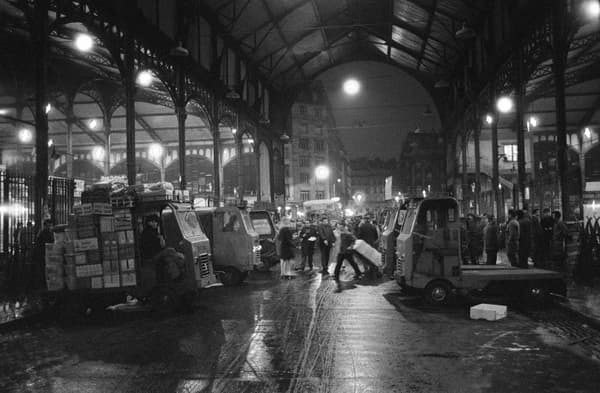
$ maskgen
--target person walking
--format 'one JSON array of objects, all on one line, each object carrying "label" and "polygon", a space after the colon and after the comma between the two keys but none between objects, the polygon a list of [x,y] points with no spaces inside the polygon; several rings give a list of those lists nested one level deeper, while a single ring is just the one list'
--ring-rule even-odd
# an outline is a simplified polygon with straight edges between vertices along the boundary
[{"label": "person walking", "polygon": [[518,266],[519,238],[520,238],[519,231],[519,223],[518,223],[515,210],[511,209],[508,211],[509,216],[509,220],[507,224],[506,248],[507,252],[507,256],[512,266]]},{"label": "person walking", "polygon": [[486,265],[496,265],[497,255],[499,249],[498,228],[494,215],[487,215],[487,224],[484,228],[484,246],[486,253]]},{"label": "person walking", "polygon": [[317,240],[317,232],[315,227],[312,221],[310,222],[306,222],[302,228],[299,234],[300,243],[301,247],[301,251],[302,261],[300,267],[296,270],[304,271],[307,263],[308,263],[309,271],[313,271],[313,259],[315,244]]},{"label": "person walking", "polygon": [[344,260],[348,261],[354,270],[355,274],[354,278],[357,280],[361,278],[361,273],[357,265],[354,260],[354,251],[352,247],[356,239],[349,231],[345,223],[341,223],[339,226],[340,230],[340,251],[337,257],[336,265],[334,271],[334,279],[337,285],[337,290],[341,292],[341,288],[339,280],[340,271]]},{"label": "person walking", "polygon": [[321,222],[317,229],[318,236],[321,255],[321,259],[322,269],[320,273],[324,275],[328,275],[329,260],[330,256],[331,249],[335,242],[335,237],[332,226],[330,225],[328,217],[325,216],[321,218]]},{"label": "person walking", "polygon": [[541,224],[541,220],[540,213],[539,209],[534,209],[531,219],[532,245],[531,253],[535,268],[544,268],[545,264],[543,258],[544,253],[543,236],[543,230]]},{"label": "person walking", "polygon": [[283,279],[291,279],[294,275],[293,270],[294,248],[293,233],[288,219],[282,219],[282,225],[277,236],[280,244],[280,254],[279,252],[281,269],[280,277]]},{"label": "person walking", "polygon": [[531,229],[531,221],[527,212],[526,209],[517,211],[517,217],[519,225],[519,242],[518,265],[520,268],[527,269],[528,267],[528,259],[530,255],[531,249],[532,236]]},{"label": "person walking", "polygon": [[562,220],[560,211],[554,211],[552,214],[554,220],[554,224],[552,234],[552,238],[551,257],[553,270],[562,272],[566,272],[567,268],[566,263],[566,259],[567,255],[566,250],[566,242],[572,239],[571,238],[567,226]]}]

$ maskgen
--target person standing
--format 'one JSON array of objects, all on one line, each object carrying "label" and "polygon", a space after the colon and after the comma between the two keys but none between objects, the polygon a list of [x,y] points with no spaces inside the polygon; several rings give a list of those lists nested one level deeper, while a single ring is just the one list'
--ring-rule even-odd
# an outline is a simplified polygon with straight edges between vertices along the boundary
[{"label": "person standing", "polygon": [[518,266],[519,264],[518,258],[519,246],[519,240],[520,236],[519,231],[519,223],[518,223],[515,210],[511,209],[508,211],[509,216],[509,220],[507,224],[506,248],[507,252],[507,256],[512,266]]},{"label": "person standing", "polygon": [[541,254],[542,264],[547,267],[551,260],[552,240],[553,237],[554,219],[552,216],[549,208],[544,208],[543,210],[542,219],[541,217],[540,222],[542,229],[542,247]]},{"label": "person standing", "polygon": [[329,274],[328,270],[330,254],[332,246],[335,242],[335,237],[332,226],[330,225],[328,217],[324,216],[321,220],[321,222],[317,230],[321,255],[321,260],[322,268],[321,272],[324,276]]},{"label": "person standing", "polygon": [[355,241],[355,237],[349,232],[347,227],[345,223],[341,223],[339,226],[340,230],[340,251],[337,257],[336,265],[334,271],[334,279],[337,285],[337,290],[340,291],[341,289],[339,279],[340,270],[344,260],[347,260],[355,271],[355,279],[357,280],[361,278],[361,273],[357,265],[354,260],[354,251],[352,247]]},{"label": "person standing", "polygon": [[496,265],[497,255],[499,247],[498,230],[498,226],[495,219],[494,215],[488,215],[487,218],[488,221],[484,228],[484,239],[486,255],[486,265]]},{"label": "person standing", "polygon": [[532,242],[532,256],[535,268],[544,268],[544,262],[543,257],[544,253],[543,248],[543,230],[541,224],[541,220],[540,213],[539,209],[534,209],[531,220]]},{"label": "person standing", "polygon": [[554,220],[554,224],[552,234],[552,238],[551,257],[553,266],[553,270],[564,272],[566,272],[566,259],[567,255],[566,250],[566,242],[571,239],[567,226],[562,220],[560,211],[554,211],[552,214]]},{"label": "person standing", "polygon": [[159,233],[158,229],[159,223],[159,216],[154,214],[146,217],[146,224],[141,235],[141,254],[143,260],[151,260],[162,251],[165,246],[165,240]]},{"label": "person standing", "polygon": [[285,219],[282,222],[282,226],[277,236],[280,243],[280,256],[281,272],[280,274],[281,278],[290,279],[294,276],[293,270],[294,248],[293,233],[290,224],[289,220]]},{"label": "person standing", "polygon": [[312,271],[313,269],[313,257],[315,245],[317,238],[317,233],[316,229],[314,225],[311,220],[311,222],[306,222],[302,228],[299,234],[301,249],[302,260],[301,265],[297,270],[304,271],[308,261],[309,270]]},{"label": "person standing", "polygon": [[519,225],[519,249],[518,258],[519,262],[518,264],[520,268],[527,269],[528,267],[528,260],[531,250],[531,243],[532,239],[531,228],[531,221],[528,214],[526,210],[517,210],[517,217]]},{"label": "person standing", "polygon": [[363,240],[373,248],[378,249],[377,240],[378,242],[378,233],[377,228],[373,224],[369,216],[366,216],[362,223],[359,226],[357,232],[357,238]]},{"label": "person standing", "polygon": [[470,263],[476,265],[478,264],[479,259],[483,252],[483,228],[477,220],[474,214],[469,213],[466,218],[466,228],[467,246],[469,255]]}]

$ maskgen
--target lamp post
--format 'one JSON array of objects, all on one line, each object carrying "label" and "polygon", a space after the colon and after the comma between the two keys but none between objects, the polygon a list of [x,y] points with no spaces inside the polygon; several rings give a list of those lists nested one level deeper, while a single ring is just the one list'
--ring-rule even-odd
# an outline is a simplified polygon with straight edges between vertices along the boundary
[{"label": "lamp post", "polygon": [[[286,191],[287,193],[286,184],[286,173],[285,154],[286,146],[290,139],[290,138],[284,131],[282,135],[280,136],[280,140],[282,144],[282,155],[281,153],[282,161],[282,167],[283,189],[283,199],[282,197],[283,204],[282,208],[285,209],[286,201]],[[285,215],[285,211],[284,209],[284,213]]]}]

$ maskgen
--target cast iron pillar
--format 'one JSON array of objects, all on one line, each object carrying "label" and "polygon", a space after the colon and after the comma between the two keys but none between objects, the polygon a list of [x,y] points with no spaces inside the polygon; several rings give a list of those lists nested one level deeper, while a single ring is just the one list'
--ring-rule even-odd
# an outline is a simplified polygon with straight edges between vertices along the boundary
[{"label": "cast iron pillar", "polygon": [[524,107],[525,103],[524,98],[525,94],[524,90],[525,82],[524,80],[523,49],[519,47],[518,52],[516,87],[516,119],[515,123],[517,140],[517,178],[517,190],[516,194],[515,207],[520,208],[524,207],[526,203],[525,196],[526,170],[525,161],[525,140],[524,119]]},{"label": "cast iron pillar", "polygon": [[111,135],[112,131],[111,118],[108,114],[104,116],[104,129],[106,141],[105,153],[104,162],[104,172],[105,176],[110,176],[110,168],[111,146]]},{"label": "cast iron pillar", "polygon": [[[498,140],[498,114],[497,112],[493,114],[493,120],[491,126],[491,132],[492,136],[491,145],[492,173],[492,189],[494,197],[496,208],[496,218],[498,221],[502,217],[503,211],[501,195],[499,187],[499,173]],[[499,223],[501,222],[497,221]]]},{"label": "cast iron pillar", "polygon": [[176,109],[177,114],[178,128],[178,147],[179,167],[179,171],[180,189],[185,190],[187,186],[186,172],[186,147],[185,128],[185,124],[187,117],[187,113],[184,105],[180,104]]},{"label": "cast iron pillar", "polygon": [[240,201],[244,200],[244,186],[243,182],[242,159],[243,152],[242,141],[242,133],[239,127],[239,121],[238,123],[237,133],[235,136],[236,151],[237,161],[236,165],[237,185],[237,194]]},{"label": "cast iron pillar", "polygon": [[67,178],[73,178],[73,125],[75,122],[73,111],[73,104],[74,96],[70,96],[67,103],[66,118],[66,172]]},{"label": "cast iron pillar", "polygon": [[33,30],[35,73],[35,126],[36,130],[35,145],[36,151],[34,205],[34,218],[35,224],[40,230],[45,210],[48,191],[48,118],[46,112],[46,106],[48,102],[47,82],[48,60],[48,10],[49,4],[48,0],[37,0],[34,6],[34,19]]},{"label": "cast iron pillar", "polygon": [[132,185],[136,184],[136,168],[135,145],[135,88],[135,71],[134,48],[134,39],[131,31],[127,31],[125,38],[125,56],[124,60],[125,70],[125,75],[123,76],[125,88],[126,131],[126,148],[127,174],[128,184]]},{"label": "cast iron pillar", "polygon": [[219,123],[219,104],[213,92],[213,96],[211,100],[210,121],[209,120],[211,132],[213,139],[213,184],[214,200],[215,206],[220,206],[222,201],[222,173],[221,150],[221,145]]},{"label": "cast iron pillar", "polygon": [[476,119],[477,122],[475,127],[474,134],[474,144],[475,166],[475,199],[474,197],[475,205],[475,210],[477,215],[481,214],[480,210],[480,206],[481,198],[480,200],[481,186],[481,174],[480,161],[481,157],[480,148],[480,141],[481,123],[480,119]]},{"label": "cast iron pillar", "polygon": [[[461,190],[462,194],[463,216],[469,210],[468,197],[467,199],[468,191],[468,175],[467,158],[467,154],[468,138],[465,136],[461,136],[461,149],[462,161],[461,166]],[[464,129],[463,131],[465,135],[468,130]]]},{"label": "cast iron pillar", "polygon": [[258,130],[257,134],[254,140],[254,145],[253,147],[255,156],[256,164],[256,195],[257,201],[262,201],[261,194],[262,192],[261,187],[260,160],[260,141],[258,137]]},{"label": "cast iron pillar", "polygon": [[559,181],[561,197],[561,209],[565,220],[569,211],[569,200],[567,178],[567,142],[565,88],[565,74],[567,50],[566,41],[566,37],[567,5],[565,0],[555,0],[553,8],[553,69],[555,89],[555,106],[557,130],[557,159],[559,175]]}]

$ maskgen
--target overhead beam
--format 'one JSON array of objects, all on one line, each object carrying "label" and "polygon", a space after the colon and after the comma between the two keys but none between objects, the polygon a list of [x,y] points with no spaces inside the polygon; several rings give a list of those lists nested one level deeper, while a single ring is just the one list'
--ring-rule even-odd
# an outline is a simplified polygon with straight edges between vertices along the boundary
[{"label": "overhead beam", "polygon": [[578,128],[578,129],[582,129],[586,126],[588,126],[588,124],[594,116],[600,107],[600,96],[599,94],[589,109],[584,115],[579,123]]},{"label": "overhead beam", "polygon": [[162,140],[155,131],[145,120],[145,119],[136,112],[135,115],[135,119],[140,125],[148,134],[151,138],[157,142],[162,143]]},{"label": "overhead beam", "polygon": [[[104,146],[105,142],[103,138],[97,133],[90,129],[89,129],[88,125],[83,122],[80,118],[74,116],[73,121],[81,130],[85,134],[96,143]],[[54,102],[53,108],[61,113],[67,120],[67,110],[66,105],[58,102]]]},{"label": "overhead beam", "polygon": [[269,19],[255,28],[253,32],[248,33],[239,38],[240,43],[241,42],[247,39],[253,35],[258,33],[261,30],[271,24],[275,25],[279,23],[283,19],[313,0],[303,0],[287,10],[277,16],[276,19]]},{"label": "overhead beam", "polygon": [[423,60],[425,53],[425,49],[427,41],[431,34],[432,25],[434,20],[437,7],[438,0],[434,0],[429,11],[429,16],[426,27],[426,32],[425,34],[426,38],[422,40],[421,51],[420,49],[420,54],[417,66],[417,70],[420,70]]}]

